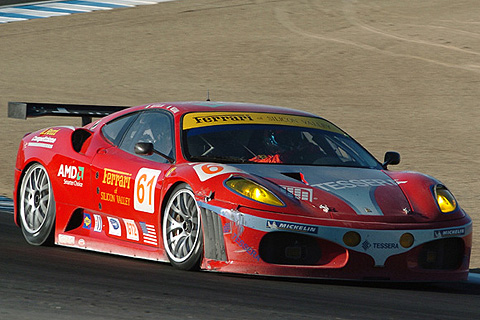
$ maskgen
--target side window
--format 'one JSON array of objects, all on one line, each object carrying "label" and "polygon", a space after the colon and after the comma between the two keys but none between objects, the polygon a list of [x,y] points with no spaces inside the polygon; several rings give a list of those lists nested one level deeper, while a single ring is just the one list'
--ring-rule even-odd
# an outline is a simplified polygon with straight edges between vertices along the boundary
[{"label": "side window", "polygon": [[102,128],[102,132],[105,138],[111,142],[115,145],[119,144],[122,137],[129,124],[134,118],[137,114],[128,115],[112,121],[108,123]]},{"label": "side window", "polygon": [[[174,154],[173,137],[173,121],[169,115],[163,112],[156,111],[142,112],[128,130],[120,145],[120,148],[130,153],[134,153],[134,147],[137,142],[152,142],[155,150],[173,158]],[[155,161],[164,163],[169,162],[164,158],[158,154],[154,154],[149,156],[143,156],[144,158]]]}]

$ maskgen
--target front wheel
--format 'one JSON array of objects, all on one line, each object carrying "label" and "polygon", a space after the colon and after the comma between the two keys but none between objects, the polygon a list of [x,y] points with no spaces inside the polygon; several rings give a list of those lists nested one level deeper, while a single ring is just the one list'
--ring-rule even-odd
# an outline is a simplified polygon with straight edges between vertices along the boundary
[{"label": "front wheel", "polygon": [[37,163],[29,167],[22,179],[19,196],[19,205],[20,223],[23,235],[28,243],[34,245],[52,245],[54,241],[55,207],[55,202],[50,180],[46,170],[41,164]]},{"label": "front wheel", "polygon": [[163,221],[162,226],[164,247],[171,264],[179,269],[190,270],[198,269],[200,265],[203,253],[203,237],[201,225],[201,212],[191,188],[185,184],[181,184],[175,188],[167,204],[163,214]]}]

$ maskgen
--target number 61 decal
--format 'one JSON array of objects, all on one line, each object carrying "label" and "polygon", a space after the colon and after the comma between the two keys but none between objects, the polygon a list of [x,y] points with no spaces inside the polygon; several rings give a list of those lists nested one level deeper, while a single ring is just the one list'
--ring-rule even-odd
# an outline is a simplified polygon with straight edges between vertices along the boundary
[{"label": "number 61 decal", "polygon": [[146,168],[141,168],[138,172],[135,179],[134,198],[134,209],[140,211],[151,213],[153,213],[155,209],[155,205],[154,201],[155,197],[155,187],[159,176],[162,171]]}]

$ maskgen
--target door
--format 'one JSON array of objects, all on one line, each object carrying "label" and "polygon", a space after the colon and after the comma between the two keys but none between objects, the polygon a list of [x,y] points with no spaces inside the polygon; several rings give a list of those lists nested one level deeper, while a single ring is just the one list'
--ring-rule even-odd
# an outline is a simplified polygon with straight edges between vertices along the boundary
[{"label": "door", "polygon": [[[93,160],[92,165],[92,185],[94,194],[93,198],[102,222],[98,221],[97,225],[102,224],[102,230],[108,237],[129,242],[130,245],[134,244],[158,247],[159,243],[160,209],[160,198],[165,174],[172,165],[161,153],[173,159],[174,153],[173,118],[169,113],[162,110],[147,110],[131,116],[130,120],[115,128],[116,132],[110,132],[115,123],[107,124],[102,129],[104,136],[112,142],[115,146],[99,150]],[[134,151],[137,142],[151,142],[156,153],[149,155],[137,155]],[[93,219],[99,219],[98,215]]]}]

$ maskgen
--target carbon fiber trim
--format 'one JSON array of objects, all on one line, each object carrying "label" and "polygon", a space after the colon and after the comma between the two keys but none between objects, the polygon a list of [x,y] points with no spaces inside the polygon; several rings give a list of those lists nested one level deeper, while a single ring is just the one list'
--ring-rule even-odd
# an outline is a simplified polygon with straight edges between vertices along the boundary
[{"label": "carbon fiber trim", "polygon": [[129,107],[123,106],[114,106],[92,105],[61,104],[47,103],[12,102],[11,102],[8,102],[8,117],[10,118],[25,119],[33,117],[48,116],[80,117],[82,118],[82,125],[86,125],[92,121],[92,117],[103,117]]}]

